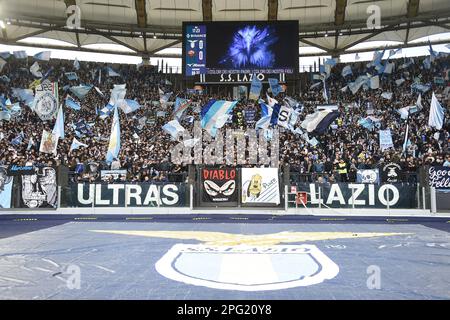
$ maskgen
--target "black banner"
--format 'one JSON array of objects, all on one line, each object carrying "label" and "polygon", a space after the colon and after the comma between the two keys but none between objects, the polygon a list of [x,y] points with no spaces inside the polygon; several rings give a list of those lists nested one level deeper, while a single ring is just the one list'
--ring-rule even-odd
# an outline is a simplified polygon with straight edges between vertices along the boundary
[{"label": "black banner", "polygon": [[236,205],[238,196],[237,187],[237,172],[236,168],[229,168],[207,167],[201,169],[201,200],[202,204],[211,205],[225,204],[226,205]]},{"label": "black banner", "polygon": [[319,202],[322,208],[330,207],[331,208],[352,208],[353,206],[359,208],[387,208],[388,206],[392,209],[397,208],[417,208],[417,201],[416,197],[417,191],[417,186],[413,184],[400,183],[396,184],[384,184],[380,185],[357,183],[316,184],[312,183],[297,183],[297,192],[307,192],[307,207],[319,207]]},{"label": "black banner", "polygon": [[110,184],[106,183],[90,184],[87,183],[83,184],[71,184],[65,194],[68,207],[159,207],[181,207],[186,205],[185,200],[186,187],[184,183],[140,183],[136,184],[130,183],[116,183]]},{"label": "black banner", "polygon": [[35,175],[38,169],[34,166],[19,166],[14,164],[9,166],[8,167],[7,171],[9,176],[14,176],[29,175]]},{"label": "black banner", "polygon": [[400,165],[395,163],[388,163],[381,168],[381,174],[382,182],[395,183],[402,181],[403,177],[403,173]]},{"label": "black banner", "polygon": [[450,167],[438,166],[431,166],[433,167],[429,167],[428,171],[429,181],[429,186],[438,189],[450,189]]},{"label": "black banner", "polygon": [[57,204],[57,198],[58,194],[57,189],[57,179],[56,170],[51,167],[34,167],[37,169],[35,174],[29,175],[29,174],[21,176],[21,187],[20,208],[56,208]]}]

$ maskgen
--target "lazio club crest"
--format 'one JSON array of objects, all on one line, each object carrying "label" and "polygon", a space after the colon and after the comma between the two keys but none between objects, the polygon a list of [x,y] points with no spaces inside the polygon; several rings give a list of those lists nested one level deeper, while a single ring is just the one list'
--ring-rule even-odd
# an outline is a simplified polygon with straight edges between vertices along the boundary
[{"label": "lazio club crest", "polygon": [[314,285],[332,279],[339,274],[339,266],[322,252],[316,245],[308,244],[291,244],[287,245],[279,243],[295,243],[309,241],[401,235],[401,233],[363,233],[341,232],[283,232],[272,234],[245,235],[216,232],[187,231],[97,230],[91,230],[96,232],[151,237],[179,239],[193,239],[202,242],[195,244],[178,243],[173,246],[155,264],[156,271],[166,278],[186,284],[224,290],[254,291],[277,290]]}]

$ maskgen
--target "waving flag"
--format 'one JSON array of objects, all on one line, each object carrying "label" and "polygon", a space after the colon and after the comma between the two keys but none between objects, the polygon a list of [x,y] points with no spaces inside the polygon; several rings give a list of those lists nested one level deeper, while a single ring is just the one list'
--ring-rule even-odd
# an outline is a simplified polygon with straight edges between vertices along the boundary
[{"label": "waving flag", "polygon": [[395,63],[393,62],[390,63],[386,61],[385,65],[384,66],[383,73],[388,74],[392,74],[392,71],[393,73],[395,67]]},{"label": "waving flag", "polygon": [[164,91],[159,88],[160,102],[161,106],[166,106],[166,105],[170,98],[172,94],[172,92],[164,93]]},{"label": "waving flag", "polygon": [[82,85],[78,86],[74,86],[70,88],[70,90],[79,100],[83,100],[84,98],[90,91],[93,87],[93,85]]},{"label": "waving flag", "polygon": [[10,111],[6,110],[7,111],[0,111],[0,120],[11,121],[11,115]]},{"label": "waving flag", "polygon": [[120,121],[118,113],[118,108],[119,107],[115,106],[113,119],[110,138],[109,143],[108,149],[106,157],[106,161],[107,163],[111,163],[114,159],[118,157],[120,149],[121,144],[120,137]]},{"label": "waving flag", "polygon": [[262,99],[260,103],[259,102],[261,109],[261,116],[264,117],[272,114],[272,107],[268,106]]},{"label": "waving flag", "polygon": [[4,52],[0,52],[0,57],[5,60],[9,58],[11,55],[12,54],[8,51]]},{"label": "waving flag", "polygon": [[173,116],[179,121],[181,118],[184,112],[188,108],[190,104],[190,100],[185,99],[177,97],[174,106],[174,110],[172,116]]},{"label": "waving flag", "polygon": [[73,141],[70,148],[70,152],[72,152],[72,151],[80,148],[81,147],[87,147],[89,146],[85,144],[78,141],[74,136]]},{"label": "waving flag", "polygon": [[237,101],[230,102],[230,101],[218,100],[214,100],[214,99],[209,101],[207,105],[203,107],[202,111],[202,115],[201,124],[202,128],[208,131],[211,136],[215,137],[217,129],[219,129],[223,126],[225,122],[223,120],[233,109],[237,102]]},{"label": "waving flag", "polygon": [[24,134],[22,130],[19,135],[14,138],[11,142],[11,144],[15,145],[16,146],[20,145],[23,141],[24,137]]},{"label": "waving flag", "polygon": [[111,106],[115,106],[115,104],[119,101],[124,99],[126,94],[126,84],[122,84],[120,85],[114,85],[113,89],[111,91],[110,99],[109,103]]},{"label": "waving flag", "polygon": [[62,104],[59,108],[59,109],[54,127],[52,133],[59,136],[59,138],[63,139],[65,138],[64,131],[64,116],[62,106]]},{"label": "waving flag", "polygon": [[31,106],[33,103],[34,99],[34,95],[32,90],[30,89],[12,88],[13,96],[14,97],[18,98],[18,99],[26,104],[26,105]]},{"label": "waving flag", "polygon": [[352,75],[352,70],[350,65],[345,66],[342,70],[342,74],[341,72],[342,77],[346,77],[348,75]]},{"label": "waving flag", "polygon": [[7,64],[7,60],[6,62],[3,58],[0,58],[0,73],[3,69],[3,67]]},{"label": "waving flag", "polygon": [[80,64],[78,60],[76,59],[78,58],[75,58],[74,63],[75,64],[73,64],[75,69],[78,70],[80,69]]},{"label": "waving flag", "polygon": [[64,74],[66,75],[64,76],[66,76],[68,80],[78,80],[78,77],[76,73],[74,72],[68,72]]},{"label": "waving flag", "polygon": [[184,127],[180,125],[180,124],[177,120],[173,120],[162,126],[162,129],[166,132],[170,134],[173,139],[173,140],[177,139],[178,134],[184,131],[185,129]]},{"label": "waving flag", "polygon": [[79,104],[73,100],[70,96],[68,96],[65,101],[65,105],[70,108],[77,111],[81,109],[81,108],[80,104]]},{"label": "waving flag", "polygon": [[139,103],[137,101],[129,99],[122,99],[117,103],[121,109],[125,114],[128,114],[133,112],[137,110],[141,107]]},{"label": "waving flag", "polygon": [[110,67],[107,67],[108,76],[111,77],[120,77],[120,74],[115,71]]},{"label": "waving flag", "polygon": [[301,123],[301,127],[307,130],[307,132],[313,132],[319,134],[323,134],[331,123],[341,114],[337,111],[333,111],[330,109],[326,109],[328,110],[317,111],[314,113],[306,116],[305,120]]},{"label": "waving flag", "polygon": [[274,78],[269,78],[268,80],[273,96],[275,97],[280,93],[282,92],[282,89],[280,85],[279,84],[278,80]]},{"label": "waving flag", "polygon": [[40,66],[39,66],[38,62],[34,62],[34,63],[30,68],[30,70],[31,74],[37,78],[41,78],[43,77],[42,73],[38,70],[40,70]]},{"label": "waving flag", "polygon": [[27,58],[27,54],[25,50],[24,52],[23,50],[21,51],[14,51],[13,54],[16,59],[25,59]]},{"label": "waving flag", "polygon": [[391,100],[392,98],[392,94],[393,96],[392,92],[384,92],[381,94],[381,98],[382,96],[384,99]]},{"label": "waving flag", "polygon": [[379,76],[377,75],[370,78],[370,88],[373,89],[378,89],[379,87]]},{"label": "waving flag", "polygon": [[415,83],[411,85],[411,90],[414,91],[418,91],[422,93],[425,93],[431,89],[431,85],[425,84]]},{"label": "waving flag", "polygon": [[51,52],[52,51],[45,51],[38,53],[34,55],[34,58],[37,60],[44,61],[48,61],[50,60]]},{"label": "waving flag", "polygon": [[250,90],[249,97],[250,100],[258,100],[258,97],[259,99],[262,88],[262,82],[257,79],[256,75],[253,75],[253,77]]},{"label": "waving flag", "polygon": [[278,105],[278,101],[275,99],[271,97],[266,93],[267,101],[268,101],[268,105],[273,108],[277,103]]},{"label": "waving flag", "polygon": [[430,107],[429,118],[428,124],[430,127],[434,127],[438,130],[441,130],[443,126],[444,120],[444,110],[440,104],[439,103],[433,91]]}]

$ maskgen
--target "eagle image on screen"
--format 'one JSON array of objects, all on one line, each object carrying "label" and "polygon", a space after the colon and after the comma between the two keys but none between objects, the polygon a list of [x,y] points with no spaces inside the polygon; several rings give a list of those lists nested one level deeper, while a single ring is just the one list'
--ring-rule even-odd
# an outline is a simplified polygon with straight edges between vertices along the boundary
[{"label": "eagle image on screen", "polygon": [[248,25],[242,28],[241,28],[233,35],[232,40],[224,57],[221,59],[220,64],[225,68],[233,68],[237,69],[244,68],[271,68],[275,61],[275,55],[271,47],[277,42],[278,38],[273,30],[270,26],[261,27]]}]

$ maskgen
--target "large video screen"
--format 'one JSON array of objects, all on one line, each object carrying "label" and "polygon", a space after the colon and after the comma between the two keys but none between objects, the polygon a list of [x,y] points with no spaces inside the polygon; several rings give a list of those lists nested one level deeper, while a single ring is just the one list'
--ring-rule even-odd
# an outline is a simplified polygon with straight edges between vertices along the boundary
[{"label": "large video screen", "polygon": [[297,73],[298,65],[298,21],[256,22],[240,22],[183,22],[183,63],[185,76],[193,76],[199,74],[253,73]]}]

